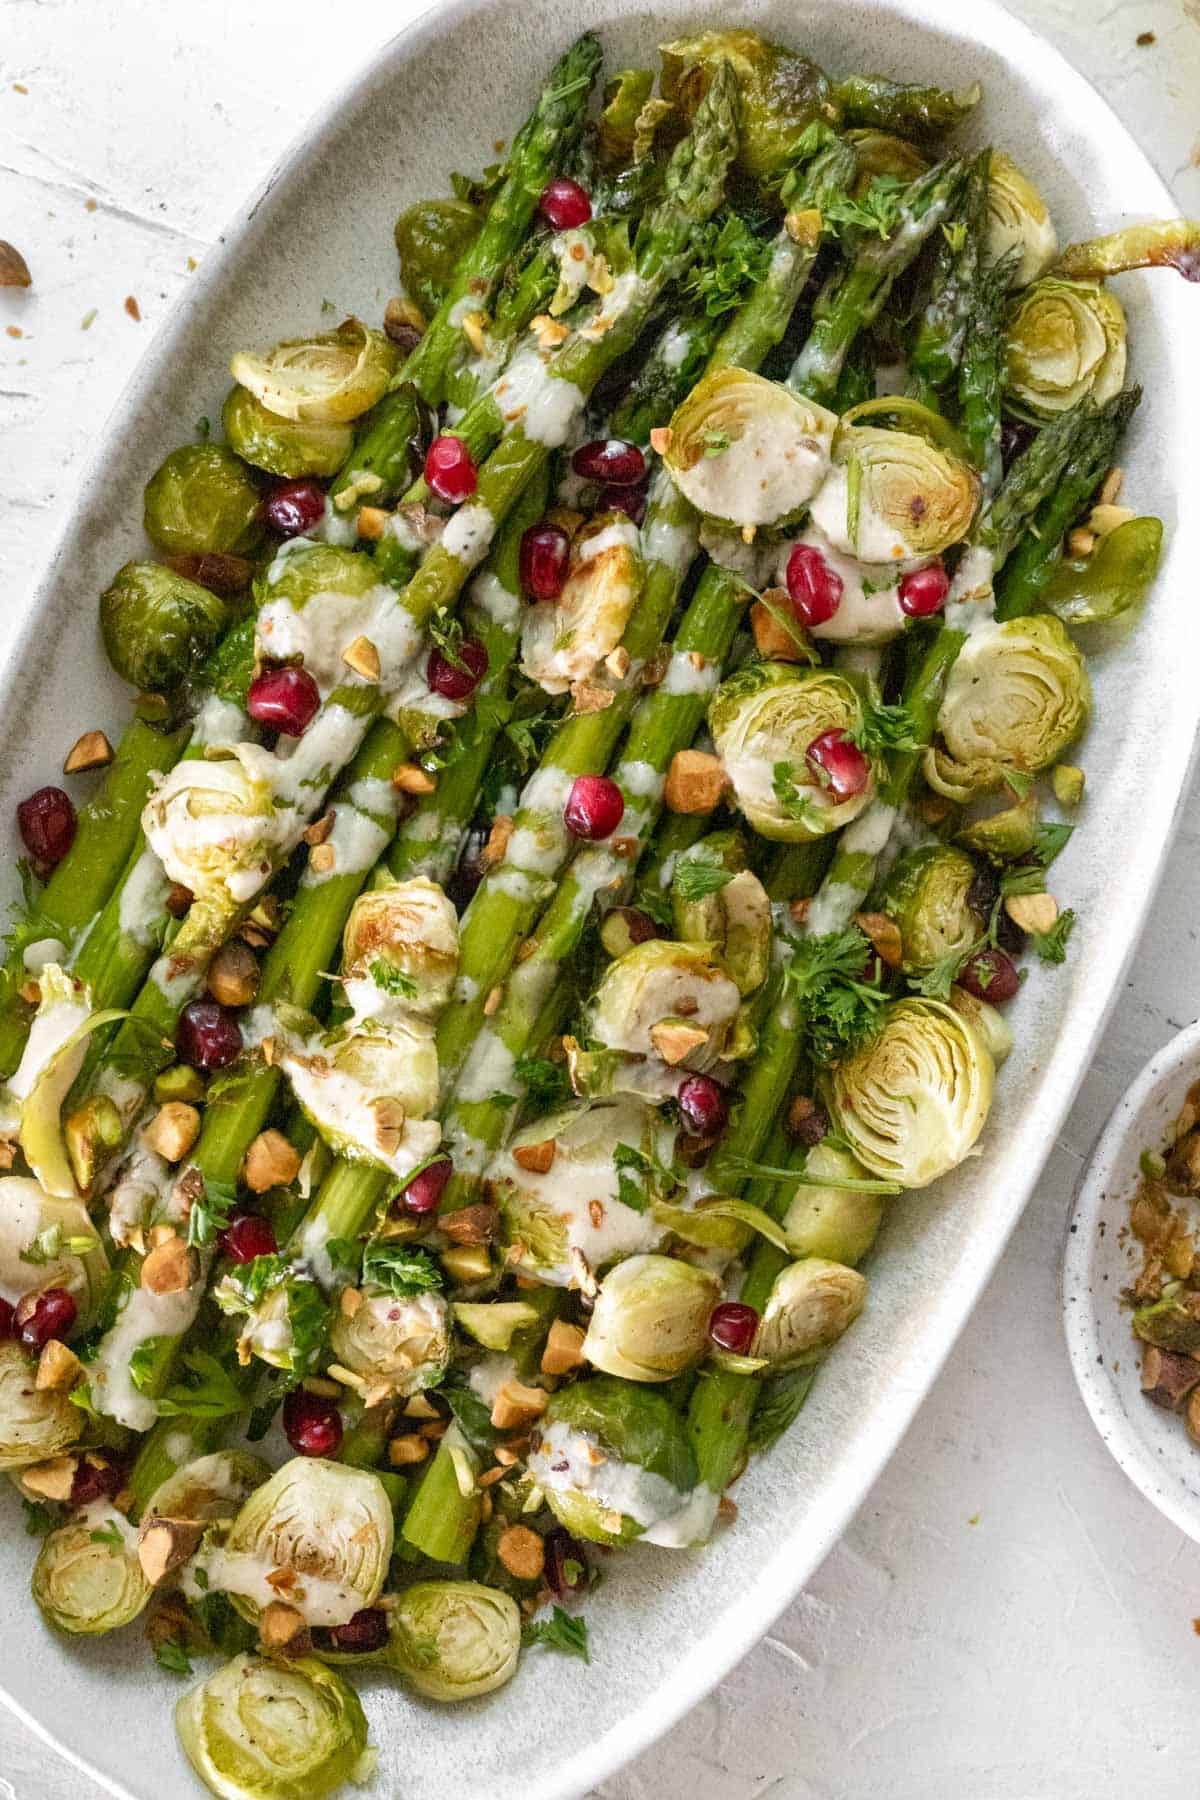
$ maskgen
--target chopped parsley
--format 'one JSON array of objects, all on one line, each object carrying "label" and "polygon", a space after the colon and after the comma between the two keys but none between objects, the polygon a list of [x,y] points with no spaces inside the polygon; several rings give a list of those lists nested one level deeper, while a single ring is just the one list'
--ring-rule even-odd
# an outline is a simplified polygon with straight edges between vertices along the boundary
[{"label": "chopped parsley", "polygon": [[570,1098],[570,1081],[566,1063],[557,1063],[548,1059],[533,1057],[519,1057],[515,1063],[514,1074],[524,1088],[529,1103],[539,1111],[563,1104]]},{"label": "chopped parsley", "polygon": [[773,793],[785,817],[797,821],[804,821],[814,808],[811,798],[802,794],[795,780],[794,765],[786,760],[774,764],[772,778]]},{"label": "chopped parsley", "polygon": [[106,1526],[89,1531],[89,1537],[91,1542],[104,1545],[114,1550],[122,1550],[124,1546],[124,1540],[120,1531],[115,1522],[110,1521]]},{"label": "chopped parsley", "polygon": [[590,1663],[587,1624],[583,1616],[573,1616],[556,1604],[549,1619],[530,1622],[522,1629],[522,1644],[526,1647],[537,1645]]},{"label": "chopped parsley", "polygon": [[721,455],[731,447],[731,438],[727,432],[709,429],[704,434],[704,449],[703,454],[705,458],[712,458]]},{"label": "chopped parsley", "polygon": [[718,226],[714,221],[707,229],[704,244],[692,263],[692,271],[683,284],[683,294],[703,307],[709,317],[718,316],[738,305],[749,288],[759,282],[766,273],[772,252],[771,240],[757,237],[739,213],[728,213]]},{"label": "chopped parsley", "polygon": [[427,627],[430,638],[450,666],[461,671],[468,668],[461,655],[464,633],[461,621],[445,607],[440,607],[432,614]]},{"label": "chopped parsley", "polygon": [[59,1261],[64,1255],[83,1256],[99,1249],[99,1240],[93,1235],[64,1235],[61,1224],[56,1223],[38,1234],[19,1254],[19,1261],[37,1266]]},{"label": "chopped parsley", "polygon": [[673,889],[684,902],[696,902],[720,891],[734,878],[734,872],[715,862],[699,856],[680,859],[676,864],[673,877]]},{"label": "chopped parsley", "polygon": [[363,1256],[362,1281],[375,1285],[398,1299],[409,1298],[425,1292],[440,1292],[443,1286],[443,1274],[427,1252],[398,1243],[383,1242],[368,1245]]},{"label": "chopped parsley", "polygon": [[959,219],[942,225],[941,229],[943,237],[950,250],[955,254],[959,254],[964,248],[967,240],[967,221]]},{"label": "chopped parsley", "polygon": [[394,997],[407,1000],[415,999],[418,994],[418,986],[414,979],[382,958],[376,958],[369,964],[369,972],[372,982],[384,992]]},{"label": "chopped parsley", "polygon": [[154,1652],[157,1663],[166,1672],[183,1677],[190,1677],[193,1673],[193,1668],[186,1651],[182,1645],[174,1640],[166,1640],[155,1645]]},{"label": "chopped parsley", "polygon": [[825,223],[851,227],[867,233],[877,233],[881,239],[889,238],[901,221],[904,213],[903,195],[908,184],[898,177],[884,174],[876,176],[864,194],[856,199],[844,194],[831,196],[822,208]]},{"label": "chopped parsley", "polygon": [[1068,909],[1060,913],[1052,926],[1045,932],[1030,932],[1030,943],[1042,961],[1052,964],[1060,964],[1065,961],[1067,944],[1076,921],[1074,910]]},{"label": "chopped parsley", "polygon": [[55,1514],[48,1505],[22,1498],[21,1505],[26,1535],[37,1537],[45,1537],[56,1528],[58,1521]]},{"label": "chopped parsley", "polygon": [[157,1402],[160,1415],[217,1419],[234,1416],[242,1411],[246,1403],[243,1395],[221,1362],[211,1353],[196,1349],[185,1352],[182,1358],[185,1373],[182,1381],[169,1387]]},{"label": "chopped parsley", "polygon": [[867,979],[864,971],[871,946],[863,933],[854,927],[839,931],[792,941],[792,953],[784,972],[785,983],[801,1010],[803,1031],[813,1060],[822,1064],[836,1063],[854,1052],[877,1028],[888,996],[878,982]]},{"label": "chopped parsley", "polygon": [[864,705],[861,723],[852,729],[849,734],[853,742],[867,755],[878,755],[891,751],[912,751],[921,748],[916,722],[910,709],[905,704],[886,704],[877,702]]},{"label": "chopped parsley", "polygon": [[237,1185],[204,1176],[202,1194],[192,1201],[188,1221],[187,1243],[194,1248],[202,1248],[212,1244],[229,1223],[237,1197]]}]

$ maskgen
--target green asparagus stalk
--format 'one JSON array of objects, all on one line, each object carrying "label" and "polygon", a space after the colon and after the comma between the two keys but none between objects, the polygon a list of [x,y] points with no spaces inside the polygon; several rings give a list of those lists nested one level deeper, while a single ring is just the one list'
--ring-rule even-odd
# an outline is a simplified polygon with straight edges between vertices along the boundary
[{"label": "green asparagus stalk", "polygon": [[1005,257],[981,274],[976,291],[976,301],[958,371],[958,392],[961,432],[969,453],[981,475],[984,504],[991,500],[1004,478],[1001,442],[1001,411],[1005,368],[1004,345],[1004,320],[1012,266],[1011,257]]},{"label": "green asparagus stalk", "polygon": [[610,419],[613,436],[644,445],[652,428],[663,423],[670,415],[675,397],[690,390],[702,375],[727,322],[722,316],[711,317],[701,310],[682,319],[670,319],[650,347]]},{"label": "green asparagus stalk", "polygon": [[814,307],[811,331],[801,358],[801,367],[791,378],[798,391],[824,405],[834,396],[845,357],[858,334],[878,317],[899,274],[911,264],[922,246],[946,217],[955,199],[965,166],[959,159],[940,163],[911,183],[904,193],[897,221],[887,237],[866,237],[860,242],[849,265],[829,279]]},{"label": "green asparagus stalk", "polygon": [[833,95],[836,103],[842,107],[844,125],[869,127],[917,139],[936,138],[960,125],[977,106],[983,95],[978,81],[957,92],[919,84],[899,83],[881,76],[864,75],[845,78],[834,85]]},{"label": "green asparagus stalk", "polygon": [[944,226],[931,277],[930,290],[909,354],[910,393],[935,405],[938,392],[950,381],[960,363],[976,309],[975,297],[987,224],[987,194],[990,151],[985,150],[970,162],[960,189],[952,222]]}]

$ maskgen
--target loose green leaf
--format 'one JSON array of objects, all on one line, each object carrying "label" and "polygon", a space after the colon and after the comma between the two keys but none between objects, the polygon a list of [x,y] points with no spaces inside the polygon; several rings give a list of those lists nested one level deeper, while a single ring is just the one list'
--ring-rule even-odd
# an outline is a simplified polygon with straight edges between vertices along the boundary
[{"label": "loose green leaf", "polygon": [[101,1544],[118,1551],[124,1549],[124,1540],[120,1531],[115,1522],[110,1521],[105,1527],[90,1530],[89,1535],[90,1541]]},{"label": "loose green leaf", "polygon": [[237,1200],[237,1189],[235,1184],[205,1177],[202,1197],[192,1202],[188,1220],[188,1244],[195,1248],[203,1248],[212,1244],[228,1224]]},{"label": "loose green leaf", "polygon": [[544,1058],[524,1056],[517,1059],[514,1068],[515,1077],[523,1085],[529,1104],[540,1112],[565,1103],[570,1097],[570,1082],[566,1063],[557,1063]]},{"label": "loose green leaf", "polygon": [[879,175],[874,178],[865,194],[856,200],[845,194],[829,197],[823,209],[823,217],[827,224],[846,226],[868,233],[874,232],[885,239],[891,236],[903,217],[903,193],[908,184],[895,175]]},{"label": "loose green leaf", "polygon": [[164,1416],[187,1416],[199,1418],[233,1417],[243,1410],[246,1403],[245,1398],[219,1360],[210,1353],[200,1350],[191,1350],[184,1353],[182,1360],[185,1372],[184,1380],[169,1387],[158,1402],[159,1413]]},{"label": "loose green leaf", "polygon": [[895,750],[910,751],[921,749],[917,725],[910,708],[903,704],[868,703],[864,708],[862,722],[850,732],[851,738],[866,755],[878,756]]},{"label": "loose green leaf", "polygon": [[791,762],[781,761],[773,765],[772,783],[773,793],[782,810],[788,818],[799,821],[804,819],[812,809],[812,800],[801,793],[794,777],[794,766]]},{"label": "loose green leaf", "polygon": [[61,1224],[56,1223],[37,1234],[27,1247],[19,1252],[19,1261],[36,1266],[59,1261],[64,1255],[81,1256],[89,1254],[99,1248],[99,1239],[90,1235],[64,1235]]},{"label": "loose green leaf", "polygon": [[530,1622],[522,1630],[522,1644],[526,1647],[538,1645],[581,1660],[586,1664],[590,1662],[586,1619],[581,1616],[572,1616],[556,1603],[550,1619]]},{"label": "loose green leaf", "polygon": [[765,1451],[791,1427],[804,1404],[816,1375],[816,1366],[807,1366],[786,1373],[764,1384],[759,1401],[754,1411],[749,1434],[749,1448],[752,1453]]},{"label": "loose green leaf", "polygon": [[442,1273],[427,1252],[400,1244],[382,1242],[368,1245],[363,1255],[363,1282],[377,1286],[397,1298],[409,1298],[421,1293],[441,1291],[444,1284]]},{"label": "loose green leaf", "polygon": [[1048,931],[1030,933],[1030,943],[1042,961],[1052,964],[1060,964],[1065,961],[1067,944],[1076,921],[1074,910],[1068,909],[1060,914]]},{"label": "loose green leaf", "polygon": [[683,284],[684,295],[702,306],[709,317],[718,316],[738,305],[748,290],[765,276],[772,250],[770,240],[756,237],[742,217],[730,212],[718,226],[715,221],[706,229],[705,239],[692,264],[691,272]]},{"label": "loose green leaf", "polygon": [[155,1658],[159,1666],[167,1672],[182,1677],[190,1677],[193,1673],[193,1666],[183,1646],[172,1640],[156,1643],[154,1650]]},{"label": "loose green leaf", "polygon": [[378,957],[369,964],[369,972],[372,982],[384,992],[397,998],[408,1000],[415,999],[418,994],[418,985],[412,977]]},{"label": "loose green leaf", "polygon": [[51,1507],[41,1502],[31,1501],[23,1497],[21,1503],[25,1531],[27,1535],[35,1537],[44,1537],[57,1527],[58,1519]]},{"label": "loose green leaf", "polygon": [[695,902],[721,890],[733,879],[734,872],[718,863],[709,861],[696,855],[676,862],[673,878],[674,891],[685,902]]}]

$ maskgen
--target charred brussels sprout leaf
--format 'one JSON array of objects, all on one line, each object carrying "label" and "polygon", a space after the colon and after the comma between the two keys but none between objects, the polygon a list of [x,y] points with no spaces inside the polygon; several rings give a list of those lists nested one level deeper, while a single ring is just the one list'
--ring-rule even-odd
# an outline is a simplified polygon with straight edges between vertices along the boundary
[{"label": "charred brussels sprout leaf", "polygon": [[342,425],[368,411],[385,393],[398,364],[398,351],[383,334],[369,329],[357,319],[347,319],[336,331],[279,343],[266,353],[237,352],[230,362],[233,378],[251,391],[269,411],[287,420]]},{"label": "charred brussels sprout leaf", "polygon": [[167,691],[197,670],[226,627],[229,617],[227,603],[212,592],[158,564],[131,561],[122,567],[100,597],[100,625],[106,653],[116,673],[136,687],[151,692]]},{"label": "charred brussels sprout leaf", "polygon": [[1054,259],[1057,249],[1057,239],[1053,222],[1042,196],[1014,162],[1004,152],[992,151],[989,168],[987,257],[995,265],[1006,257],[1014,257],[1010,284],[1015,288],[1024,288],[1043,274]]},{"label": "charred brussels sprout leaf", "polygon": [[1132,226],[1100,238],[1069,245],[1056,263],[1056,273],[1071,278],[1095,279],[1137,268],[1162,266],[1173,268],[1188,281],[1200,281],[1200,222],[1181,218]]},{"label": "charred brussels sprout leaf", "polygon": [[753,30],[709,31],[663,45],[661,91],[690,124],[717,68],[724,62],[732,66],[741,102],[739,165],[758,180],[774,175],[787,165],[795,142],[814,120],[836,125],[840,115],[828,79],[816,64],[794,51],[767,41]]},{"label": "charred brussels sprout leaf", "polygon": [[191,444],[171,452],[147,484],[144,497],[144,523],[146,532],[160,550],[173,555],[223,553],[243,554],[254,549],[263,532],[259,519],[260,492],[241,459],[226,447],[212,444]]},{"label": "charred brussels sprout leaf", "polygon": [[429,315],[436,311],[448,290],[455,267],[479,234],[483,219],[475,206],[461,200],[447,199],[418,201],[399,214],[394,229],[395,243],[400,262],[401,279],[408,294]]},{"label": "charred brussels sprout leaf", "polygon": [[1135,610],[1142,605],[1158,571],[1164,529],[1160,520],[1149,516],[1129,520],[1101,538],[1091,556],[1085,559],[1066,558],[1056,566],[1043,593],[1042,604],[1067,625],[1079,626],[1111,621]]}]

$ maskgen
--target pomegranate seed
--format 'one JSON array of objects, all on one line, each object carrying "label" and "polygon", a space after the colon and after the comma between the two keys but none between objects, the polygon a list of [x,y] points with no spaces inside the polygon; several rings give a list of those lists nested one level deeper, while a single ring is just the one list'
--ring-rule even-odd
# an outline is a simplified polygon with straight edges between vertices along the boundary
[{"label": "pomegranate seed", "polygon": [[260,509],[263,518],[270,527],[285,538],[291,538],[314,529],[323,519],[325,508],[325,493],[318,483],[309,478],[285,482],[272,488],[263,501]]},{"label": "pomegranate seed", "polygon": [[40,873],[56,866],[71,848],[76,832],[76,812],[69,795],[59,787],[47,786],[37,790],[17,806],[17,818],[20,837]]},{"label": "pomegranate seed", "polygon": [[786,571],[786,586],[799,622],[808,629],[825,623],[835,615],[841,603],[844,586],[842,579],[815,547],[796,543],[790,554]]},{"label": "pomegranate seed", "polygon": [[50,1288],[37,1295],[28,1295],[18,1304],[14,1317],[18,1338],[26,1348],[39,1351],[52,1339],[65,1340],[75,1322],[78,1310],[75,1300],[64,1288]]},{"label": "pomegranate seed", "polygon": [[235,1216],[219,1235],[218,1244],[221,1253],[239,1264],[249,1263],[259,1256],[276,1254],[278,1246],[274,1228],[266,1218],[250,1213],[242,1213]]},{"label": "pomegranate seed", "polygon": [[344,1624],[331,1628],[329,1635],[332,1647],[339,1651],[364,1654],[380,1650],[387,1644],[389,1636],[387,1613],[381,1608],[360,1609]]},{"label": "pomegranate seed", "polygon": [[683,1125],[694,1137],[713,1138],[723,1130],[729,1114],[725,1093],[717,1082],[707,1075],[692,1075],[681,1084],[676,1097]]},{"label": "pomegranate seed", "polygon": [[562,1527],[555,1527],[545,1534],[544,1541],[544,1573],[547,1584],[553,1593],[560,1598],[566,1594],[584,1592],[589,1584],[589,1571],[586,1554],[582,1545]]},{"label": "pomegranate seed", "polygon": [[572,467],[575,473],[586,479],[599,481],[615,487],[635,486],[643,482],[646,476],[646,464],[642,451],[635,445],[624,440],[610,438],[590,442],[577,449],[572,455]]},{"label": "pomegranate seed", "polygon": [[458,667],[437,647],[431,652],[427,667],[427,683],[431,691],[451,701],[460,702],[468,700],[488,671],[489,662],[487,650],[480,640],[469,639],[463,641],[456,651]]},{"label": "pomegranate seed", "polygon": [[236,1061],[242,1050],[242,1035],[236,1019],[232,1013],[211,999],[198,999],[189,1003],[182,1011],[176,1029],[176,1046],[182,1060],[203,1073],[225,1068]]},{"label": "pomegranate seed", "polygon": [[519,562],[519,576],[522,590],[536,601],[555,601],[561,593],[567,578],[570,550],[570,537],[561,526],[544,523],[526,530],[521,539]]},{"label": "pomegranate seed", "polygon": [[906,574],[900,584],[898,597],[901,608],[909,617],[927,616],[942,610],[950,587],[948,575],[940,562],[935,562]]},{"label": "pomegranate seed", "polygon": [[459,504],[475,492],[477,487],[477,471],[469,450],[463,440],[453,435],[439,435],[431,444],[425,458],[424,477],[431,491],[440,499],[450,504]]},{"label": "pomegranate seed", "polygon": [[74,1475],[69,1504],[76,1509],[104,1498],[113,1499],[127,1483],[130,1459],[106,1450],[106,1465],[97,1468],[84,1457],[80,1459]]},{"label": "pomegranate seed", "polygon": [[263,726],[290,737],[297,737],[303,734],[320,708],[320,693],[314,678],[302,667],[289,665],[266,671],[253,680],[248,690],[246,710],[250,718]]},{"label": "pomegranate seed", "polygon": [[287,1394],[283,1406],[283,1429],[289,1444],[298,1455],[328,1457],[335,1455],[341,1445],[343,1434],[342,1420],[337,1407],[332,1401],[301,1389],[295,1389]]},{"label": "pomegranate seed", "polygon": [[604,776],[581,776],[575,779],[563,812],[564,821],[573,835],[591,841],[598,841],[611,835],[620,823],[624,812],[624,799],[620,789],[614,781]]},{"label": "pomegranate seed", "polygon": [[597,505],[597,512],[620,512],[629,517],[634,524],[640,526],[644,518],[647,504],[647,495],[644,488],[633,486],[628,487],[608,486],[601,491]]},{"label": "pomegranate seed", "polygon": [[577,182],[567,177],[557,177],[550,180],[543,189],[539,201],[540,211],[554,230],[564,230],[579,226],[589,221],[592,216],[592,205],[587,191]]},{"label": "pomegranate seed", "polygon": [[759,1322],[759,1315],[754,1308],[739,1302],[724,1302],[714,1308],[708,1323],[708,1334],[710,1341],[715,1347],[736,1354],[746,1355],[753,1345]]},{"label": "pomegranate seed", "polygon": [[14,1308],[12,1304],[0,1297],[0,1339],[8,1339],[14,1335]]},{"label": "pomegranate seed", "polygon": [[1002,1004],[1013,999],[1019,991],[1021,985],[1019,973],[1011,958],[999,948],[984,948],[974,954],[961,968],[957,977],[958,983],[976,998],[995,1004]]},{"label": "pomegranate seed", "polygon": [[448,1156],[431,1163],[417,1173],[402,1191],[401,1199],[405,1209],[418,1216],[436,1212],[443,1192],[453,1173],[453,1162]]},{"label": "pomegranate seed", "polygon": [[865,789],[870,779],[870,764],[846,731],[830,730],[819,735],[809,746],[806,753],[806,761],[823,788],[839,803],[851,799]]}]

